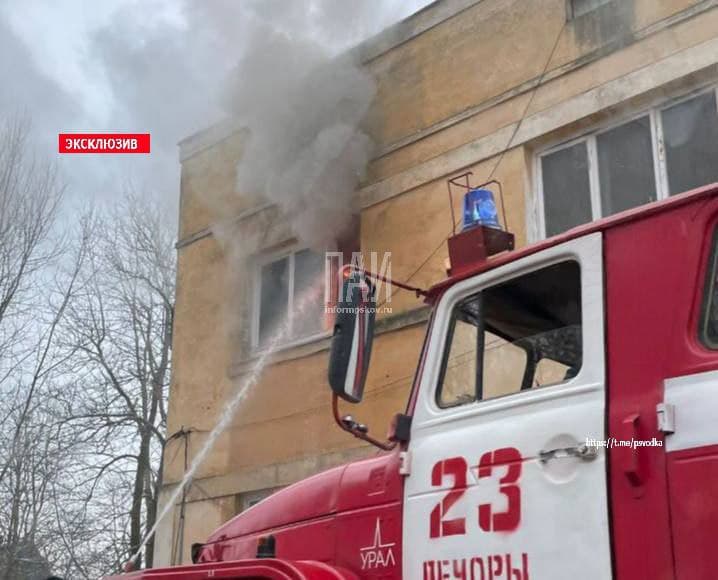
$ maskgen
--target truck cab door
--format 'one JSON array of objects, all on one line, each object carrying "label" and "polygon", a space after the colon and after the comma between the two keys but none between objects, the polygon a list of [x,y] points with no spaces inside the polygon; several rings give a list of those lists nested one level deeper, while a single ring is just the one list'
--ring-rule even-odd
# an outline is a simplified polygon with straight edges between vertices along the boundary
[{"label": "truck cab door", "polygon": [[446,292],[436,310],[414,414],[409,452],[411,468],[406,480],[403,518],[404,578],[434,580],[450,578],[493,579],[604,580],[611,577],[605,448],[599,445],[606,435],[602,242],[598,232],[537,253],[460,282]]}]

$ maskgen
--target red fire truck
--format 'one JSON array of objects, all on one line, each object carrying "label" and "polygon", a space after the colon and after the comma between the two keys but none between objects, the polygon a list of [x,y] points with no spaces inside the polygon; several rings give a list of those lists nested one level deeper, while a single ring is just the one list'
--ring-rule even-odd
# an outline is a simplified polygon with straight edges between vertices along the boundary
[{"label": "red fire truck", "polygon": [[480,224],[450,239],[451,275],[422,294],[433,309],[407,409],[395,418],[386,442],[373,439],[362,424],[338,414],[338,398],[359,403],[371,352],[373,318],[370,275],[354,272],[344,281],[343,304],[352,306],[338,316],[329,364],[335,414],[341,428],[382,448],[377,456],[332,469],[287,487],[224,524],[202,544],[193,546],[193,565],[135,572],[121,578],[196,580],[201,578],[499,580],[718,579],[718,550],[713,544],[718,533],[718,184],[594,222],[521,249],[487,255],[511,245],[510,234]]}]

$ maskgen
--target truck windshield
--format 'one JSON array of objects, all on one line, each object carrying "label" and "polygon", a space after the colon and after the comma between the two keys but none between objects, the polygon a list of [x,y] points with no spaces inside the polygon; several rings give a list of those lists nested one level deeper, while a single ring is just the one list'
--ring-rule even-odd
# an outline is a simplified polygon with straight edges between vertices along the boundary
[{"label": "truck windshield", "polygon": [[582,360],[580,267],[575,261],[566,261],[543,268],[481,291],[460,302],[453,309],[437,393],[437,402],[442,408],[506,395],[529,389],[561,383],[575,376],[580,369]]}]

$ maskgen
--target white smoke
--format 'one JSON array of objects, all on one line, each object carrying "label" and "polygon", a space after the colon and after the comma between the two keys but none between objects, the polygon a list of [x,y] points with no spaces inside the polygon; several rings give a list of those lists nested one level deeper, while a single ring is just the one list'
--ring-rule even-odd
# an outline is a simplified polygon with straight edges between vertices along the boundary
[{"label": "white smoke", "polygon": [[350,223],[357,210],[355,191],[363,175],[371,154],[371,141],[361,125],[376,94],[375,83],[368,71],[359,64],[352,50],[338,54],[333,40],[338,30],[362,21],[366,26],[356,26],[361,31],[370,28],[366,23],[376,21],[376,4],[364,2],[343,15],[336,8],[337,3],[347,8],[348,3],[318,2],[299,28],[287,27],[282,19],[267,19],[267,6],[263,14],[254,14],[255,23],[241,58],[231,77],[226,99],[228,109],[248,131],[245,146],[237,170],[237,187],[239,194],[259,195],[277,205],[296,237],[317,249],[332,247]]}]

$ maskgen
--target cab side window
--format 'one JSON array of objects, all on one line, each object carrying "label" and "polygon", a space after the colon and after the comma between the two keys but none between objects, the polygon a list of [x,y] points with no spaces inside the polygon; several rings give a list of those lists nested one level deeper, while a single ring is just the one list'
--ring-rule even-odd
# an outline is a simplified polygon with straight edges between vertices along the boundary
[{"label": "cab side window", "polygon": [[454,307],[448,333],[437,393],[437,402],[440,407],[450,407],[511,394],[530,389],[559,384],[575,376],[580,369],[582,360],[580,268],[575,261],[566,261],[526,274],[473,295],[463,300]]},{"label": "cab side window", "polygon": [[705,285],[705,293],[701,318],[699,329],[699,339],[709,348],[714,349],[718,349],[718,227],[713,236],[712,248],[710,258],[707,270],[707,277]]}]

